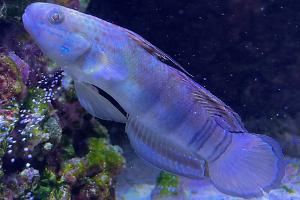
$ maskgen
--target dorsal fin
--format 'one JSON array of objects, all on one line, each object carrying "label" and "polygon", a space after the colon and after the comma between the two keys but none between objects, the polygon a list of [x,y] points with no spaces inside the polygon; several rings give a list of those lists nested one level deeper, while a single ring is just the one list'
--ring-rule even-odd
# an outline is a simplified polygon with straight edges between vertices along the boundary
[{"label": "dorsal fin", "polygon": [[214,117],[217,123],[223,128],[231,132],[245,132],[245,129],[243,124],[241,121],[240,116],[236,113],[228,106],[223,102],[204,88],[200,86],[197,84],[195,88],[197,89],[192,92],[192,94],[194,99],[199,103],[200,103],[210,116]]},{"label": "dorsal fin", "polygon": [[241,120],[239,115],[235,112],[228,106],[222,101],[196,82],[195,82],[184,74],[180,73],[176,73],[176,77],[177,77],[179,81],[183,81],[187,87],[188,87],[191,92],[191,98],[193,98],[197,103],[201,104],[201,106],[207,113],[210,117],[213,117],[218,125],[219,125],[224,129],[231,132],[236,133],[247,132]]},{"label": "dorsal fin", "polygon": [[128,34],[129,38],[130,38],[135,41],[135,42],[149,53],[152,55],[156,56],[157,58],[163,62],[167,62],[168,61],[172,63],[175,67],[177,67],[186,74],[192,77],[194,76],[192,75],[188,72],[177,62],[171,57],[155,46],[139,35],[127,29],[122,29]]}]

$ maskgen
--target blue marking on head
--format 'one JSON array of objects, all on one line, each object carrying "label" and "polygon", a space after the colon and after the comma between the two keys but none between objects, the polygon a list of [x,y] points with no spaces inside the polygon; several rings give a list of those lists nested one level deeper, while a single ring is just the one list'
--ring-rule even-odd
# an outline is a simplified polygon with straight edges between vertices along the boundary
[{"label": "blue marking on head", "polygon": [[70,49],[67,47],[63,45],[64,46],[61,46],[60,50],[62,54],[66,54],[70,52]]}]

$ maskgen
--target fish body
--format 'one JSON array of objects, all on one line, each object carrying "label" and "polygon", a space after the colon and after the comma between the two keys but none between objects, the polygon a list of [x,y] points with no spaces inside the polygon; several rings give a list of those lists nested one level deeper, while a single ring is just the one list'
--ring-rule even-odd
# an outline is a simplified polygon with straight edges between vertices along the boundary
[{"label": "fish body", "polygon": [[[167,61],[175,66],[180,67],[173,59],[140,36],[128,30],[95,17],[60,6],[46,3],[35,3],[28,6],[23,16],[23,22],[25,27],[44,53],[60,65],[74,80],[76,92],[81,105],[90,113],[96,117],[103,119],[126,123],[125,131],[127,132],[130,142],[137,154],[157,167],[179,175],[194,178],[201,178],[208,176],[216,187],[221,191],[230,195],[248,198],[262,195],[263,191],[267,191],[278,186],[284,174],[284,160],[280,146],[272,139],[266,136],[250,133],[245,129],[238,114],[207,90],[194,81],[185,73],[170,66],[162,61]],[[105,98],[99,94],[96,88],[99,88],[115,99],[128,115],[123,115],[116,107]]]}]

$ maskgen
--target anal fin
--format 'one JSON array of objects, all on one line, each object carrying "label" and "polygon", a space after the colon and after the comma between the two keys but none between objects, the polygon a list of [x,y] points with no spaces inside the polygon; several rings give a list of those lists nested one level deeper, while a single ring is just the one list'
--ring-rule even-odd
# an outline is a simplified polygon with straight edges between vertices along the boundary
[{"label": "anal fin", "polygon": [[81,105],[92,115],[101,119],[114,121],[124,123],[126,122],[126,117],[109,101],[104,97],[100,95],[95,87],[89,84],[81,82],[75,81],[75,88],[77,96]]},{"label": "anal fin", "polygon": [[126,127],[126,131],[130,140],[131,145],[135,151],[140,157],[149,162],[160,169],[168,171],[175,174],[193,178],[203,178],[205,171],[205,161],[198,156],[192,153],[180,145],[175,143],[173,140],[169,139],[163,134],[155,133],[137,118],[133,118],[129,117]]}]

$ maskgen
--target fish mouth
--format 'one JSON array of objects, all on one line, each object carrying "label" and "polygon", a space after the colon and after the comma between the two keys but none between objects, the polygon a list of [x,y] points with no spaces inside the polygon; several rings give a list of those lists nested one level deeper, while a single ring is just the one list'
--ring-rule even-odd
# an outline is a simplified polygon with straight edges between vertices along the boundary
[{"label": "fish mouth", "polygon": [[22,16],[22,18],[23,24],[26,29],[27,30],[30,20],[27,14],[25,12]]},{"label": "fish mouth", "polygon": [[22,16],[22,21],[25,28],[28,32],[31,32],[32,26],[33,22],[32,24],[32,21],[29,16],[27,12],[26,13],[27,8],[25,11],[25,12]]},{"label": "fish mouth", "polygon": [[25,12],[22,16],[22,19],[23,25],[25,29],[34,40],[35,40],[39,37],[40,31],[40,29],[38,25],[35,21],[29,14]]},{"label": "fish mouth", "polygon": [[24,27],[28,33],[29,32],[31,35],[35,30],[35,24],[33,19],[30,13],[31,13],[31,10],[32,4],[28,6],[27,6],[22,16],[22,20]]}]

